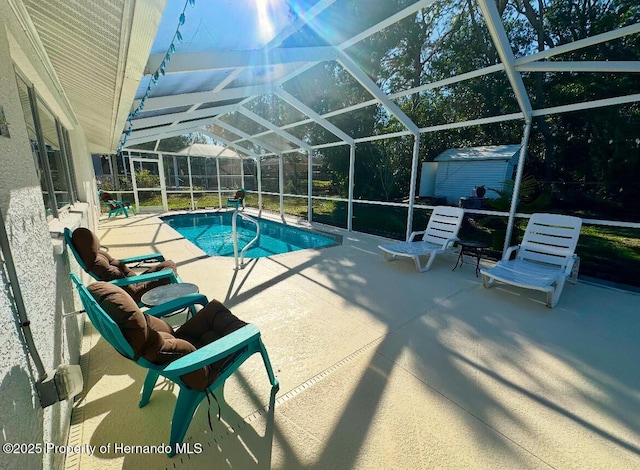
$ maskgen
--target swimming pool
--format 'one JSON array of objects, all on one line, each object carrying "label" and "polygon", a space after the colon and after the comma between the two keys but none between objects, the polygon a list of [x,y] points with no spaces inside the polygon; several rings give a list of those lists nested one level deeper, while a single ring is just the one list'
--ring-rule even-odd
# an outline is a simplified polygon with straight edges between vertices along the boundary
[{"label": "swimming pool", "polygon": [[[220,213],[203,213],[181,214],[165,216],[160,218],[175,230],[210,256],[234,257],[232,230],[232,212],[222,212]],[[257,243],[251,246],[245,254],[245,258],[259,258],[311,248],[318,248],[336,245],[336,239],[330,235],[322,234],[254,217],[260,225],[260,238]],[[256,236],[256,226],[251,222],[237,216],[238,240],[238,252]]]}]

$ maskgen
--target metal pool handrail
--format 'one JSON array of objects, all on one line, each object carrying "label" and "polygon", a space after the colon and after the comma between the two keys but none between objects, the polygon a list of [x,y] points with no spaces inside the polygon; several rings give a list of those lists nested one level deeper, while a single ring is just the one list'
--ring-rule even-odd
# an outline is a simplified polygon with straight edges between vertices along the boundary
[{"label": "metal pool handrail", "polygon": [[[245,267],[244,260],[244,255],[247,249],[259,239],[260,235],[260,225],[256,220],[249,216],[245,214],[240,212],[236,209],[233,214],[232,219],[232,229],[234,252],[235,266],[235,270],[241,269]],[[239,215],[244,219],[254,223],[256,226],[256,235],[241,251],[239,261],[238,252],[237,221],[236,220],[238,215]]]}]

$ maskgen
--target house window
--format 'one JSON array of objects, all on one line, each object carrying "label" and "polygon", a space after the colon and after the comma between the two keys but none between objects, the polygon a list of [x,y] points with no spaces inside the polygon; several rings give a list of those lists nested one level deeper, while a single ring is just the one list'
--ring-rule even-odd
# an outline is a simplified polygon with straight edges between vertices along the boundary
[{"label": "house window", "polygon": [[75,176],[75,169],[73,163],[71,148],[68,131],[60,124],[57,125],[61,133],[61,141],[64,147],[64,153],[67,157],[63,160],[65,164],[68,176],[71,187],[72,196],[71,200],[74,202],[79,200],[77,182]]},{"label": "house window", "polygon": [[77,201],[77,190],[72,163],[68,134],[66,130],[36,94],[35,89],[26,82],[21,76],[17,75],[18,89],[29,139],[42,190],[44,207],[48,217],[57,217],[59,210]]}]

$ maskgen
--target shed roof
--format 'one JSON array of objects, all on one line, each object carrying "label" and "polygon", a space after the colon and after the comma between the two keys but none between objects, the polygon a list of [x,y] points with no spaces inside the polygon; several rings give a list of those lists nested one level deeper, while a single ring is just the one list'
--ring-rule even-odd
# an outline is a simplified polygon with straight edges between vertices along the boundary
[{"label": "shed roof", "polygon": [[501,160],[508,161],[516,157],[522,145],[516,144],[514,145],[485,146],[449,149],[437,156],[434,161],[438,162],[461,161],[473,161],[496,160]]}]

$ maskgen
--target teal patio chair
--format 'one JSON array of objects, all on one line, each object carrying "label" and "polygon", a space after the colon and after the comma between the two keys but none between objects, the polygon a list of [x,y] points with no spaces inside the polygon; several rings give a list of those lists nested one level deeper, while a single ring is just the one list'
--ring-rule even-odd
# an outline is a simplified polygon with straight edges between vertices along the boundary
[{"label": "teal patio chair", "polygon": [[[181,377],[225,358],[230,357],[213,383],[207,389],[212,390],[219,389],[222,397],[226,379],[234,372],[252,355],[259,352],[262,357],[272,388],[277,390],[279,385],[276,379],[266,350],[260,336],[260,332],[256,326],[249,324],[227,335],[168,364],[160,365],[152,363],[142,357],[136,360],[132,346],[128,343],[119,327],[100,305],[73,272],[70,276],[77,290],[85,310],[93,325],[103,338],[122,355],[148,370],[144,383],[139,404],[140,408],[144,407],[149,401],[158,378],[162,376],[174,382],[180,388],[172,418],[169,443],[171,450],[168,454],[169,458],[177,453],[199,405],[207,395],[206,391],[195,390],[187,386]],[[191,294],[147,310],[144,314],[160,317],[185,308],[197,305],[205,306],[208,302],[206,296],[199,294]]]},{"label": "teal patio chair", "polygon": [[[115,260],[102,250],[102,265],[106,266],[115,273],[114,278],[101,277],[95,270],[97,256],[95,246],[88,248],[84,246],[79,248],[74,242],[73,233],[69,228],[65,228],[64,233],[65,244],[82,269],[97,281],[106,281],[121,287],[134,286],[130,289],[140,290],[140,295],[158,284],[156,281],[167,279],[169,284],[183,282],[173,269],[163,269],[159,266],[157,271],[135,275],[123,273],[115,266],[125,266],[130,269],[142,266],[146,263],[159,263],[168,264],[163,255],[157,253],[153,253]],[[83,231],[82,244],[100,245],[97,238],[90,230],[83,228],[78,228]],[[87,265],[87,259],[89,263],[94,263],[92,267]],[[143,305],[140,300],[137,305]],[[108,264],[113,262],[113,266]]]},{"label": "teal patio chair", "polygon": [[245,208],[244,204],[244,200],[246,196],[246,190],[243,188],[237,190],[233,197],[227,198],[226,207],[234,207],[237,211],[239,208],[241,205],[243,210]]},{"label": "teal patio chair", "polygon": [[[161,262],[166,261],[163,255],[159,253],[150,253],[142,255],[120,259],[121,262],[127,265],[133,265],[134,268],[146,263]],[[64,238],[66,246],[68,246],[76,260],[83,270],[92,276],[96,280],[102,280],[96,274],[89,270],[87,266],[78,252],[73,242],[73,232],[68,228],[64,228]]]},{"label": "teal patio chair", "polygon": [[119,200],[114,199],[112,195],[106,191],[98,190],[98,195],[101,202],[108,210],[108,219],[112,216],[116,217],[120,214],[125,215],[128,219],[130,210],[135,216],[136,214],[135,209],[129,201]]}]

